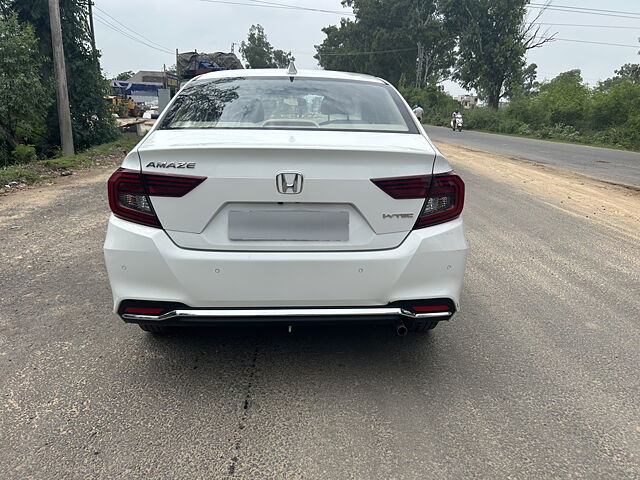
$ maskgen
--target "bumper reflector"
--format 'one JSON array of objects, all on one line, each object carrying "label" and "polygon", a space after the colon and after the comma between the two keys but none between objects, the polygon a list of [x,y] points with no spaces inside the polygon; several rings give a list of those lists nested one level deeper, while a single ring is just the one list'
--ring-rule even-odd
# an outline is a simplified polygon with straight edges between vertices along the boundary
[{"label": "bumper reflector", "polygon": [[149,315],[157,315],[162,313],[166,310],[163,308],[139,307],[126,307],[123,312],[128,314]]},{"label": "bumper reflector", "polygon": [[433,306],[415,306],[411,307],[413,311],[418,312],[438,312],[449,311],[450,307],[446,305],[435,305]]}]

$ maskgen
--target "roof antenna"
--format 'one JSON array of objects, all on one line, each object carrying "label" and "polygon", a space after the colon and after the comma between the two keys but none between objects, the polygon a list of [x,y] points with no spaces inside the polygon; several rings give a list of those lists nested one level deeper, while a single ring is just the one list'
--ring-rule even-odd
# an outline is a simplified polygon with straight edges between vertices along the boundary
[{"label": "roof antenna", "polygon": [[287,74],[289,75],[291,83],[294,79],[294,76],[298,73],[293,60],[291,60],[289,65],[288,67]]}]

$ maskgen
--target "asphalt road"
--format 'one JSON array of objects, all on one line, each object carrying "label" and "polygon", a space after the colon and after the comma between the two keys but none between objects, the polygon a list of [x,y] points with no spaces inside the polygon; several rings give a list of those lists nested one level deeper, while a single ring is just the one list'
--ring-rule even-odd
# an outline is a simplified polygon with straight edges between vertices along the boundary
[{"label": "asphalt road", "polygon": [[469,147],[515,158],[558,167],[601,179],[640,187],[640,153],[555,142],[470,131],[454,132],[449,128],[430,126],[424,126],[428,134],[434,141],[454,144]]},{"label": "asphalt road", "polygon": [[290,335],[282,328],[185,330],[160,339],[112,317],[109,290],[101,252],[107,218],[106,175],[63,179],[62,184],[0,199],[0,479],[123,478],[168,479],[232,478],[378,479],[555,478],[628,479],[640,477],[640,341],[640,246],[638,240],[565,212],[508,185],[457,167],[467,182],[466,218],[471,249],[460,315],[425,336],[396,337],[388,328],[298,328]]}]

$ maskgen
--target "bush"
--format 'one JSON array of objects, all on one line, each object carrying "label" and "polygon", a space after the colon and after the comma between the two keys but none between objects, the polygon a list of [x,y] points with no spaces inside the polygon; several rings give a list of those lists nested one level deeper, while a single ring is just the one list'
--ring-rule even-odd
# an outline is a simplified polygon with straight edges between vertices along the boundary
[{"label": "bush", "polygon": [[582,142],[584,139],[580,132],[570,125],[566,125],[559,123],[552,126],[544,127],[537,132],[539,137],[543,139],[555,139],[574,142]]},{"label": "bush", "polygon": [[527,126],[517,119],[512,117],[507,110],[496,110],[486,107],[482,107],[471,110],[467,110],[463,112],[465,120],[465,128],[470,129],[485,130],[500,133],[504,133],[513,134],[520,133],[523,128]]},{"label": "bush", "polygon": [[32,145],[25,145],[19,144],[11,153],[11,163],[16,164],[20,164],[29,163],[33,161],[37,160],[36,148]]},{"label": "bush", "polygon": [[[552,80],[541,84],[537,93],[523,93],[512,99],[506,108],[497,110],[484,107],[463,111],[465,129],[480,130],[573,142],[640,150],[640,81],[634,77],[618,77],[599,83],[597,87],[591,88],[584,84],[579,69],[562,73]],[[420,89],[402,86],[400,90],[410,104],[421,104],[425,111],[423,122],[435,125],[449,126],[452,111],[462,106],[437,86],[427,86]]]}]

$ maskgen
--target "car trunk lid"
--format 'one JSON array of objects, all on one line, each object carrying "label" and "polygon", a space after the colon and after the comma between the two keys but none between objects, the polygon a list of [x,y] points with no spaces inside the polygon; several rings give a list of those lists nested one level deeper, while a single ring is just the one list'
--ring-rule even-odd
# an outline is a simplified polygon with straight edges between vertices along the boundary
[{"label": "car trunk lid", "polygon": [[138,149],[143,172],[198,175],[208,178],[190,193],[181,198],[151,197],[153,207],[164,229],[176,244],[185,248],[213,250],[361,250],[391,248],[400,244],[414,225],[424,203],[424,199],[394,199],[370,181],[375,178],[431,174],[436,151],[421,134],[298,130],[183,129],[185,130],[154,130]]}]

